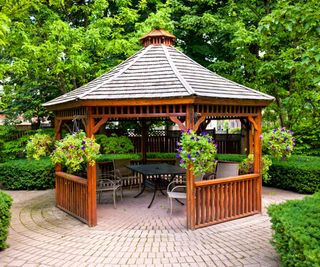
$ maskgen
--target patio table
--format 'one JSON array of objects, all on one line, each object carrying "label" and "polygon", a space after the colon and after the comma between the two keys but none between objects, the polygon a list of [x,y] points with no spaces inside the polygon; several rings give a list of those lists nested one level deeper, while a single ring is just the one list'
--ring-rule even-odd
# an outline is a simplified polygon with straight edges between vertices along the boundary
[{"label": "patio table", "polygon": [[[146,187],[152,188],[154,190],[152,199],[148,207],[150,208],[154,200],[156,193],[158,190],[164,195],[165,195],[162,190],[164,186],[171,182],[176,175],[182,175],[186,173],[186,170],[178,166],[172,165],[165,163],[161,163],[157,164],[135,165],[128,165],[127,167],[133,171],[142,174],[143,180],[143,185],[141,190],[135,197],[135,198],[141,195],[144,191]],[[171,178],[168,180],[163,179],[166,174]]]}]

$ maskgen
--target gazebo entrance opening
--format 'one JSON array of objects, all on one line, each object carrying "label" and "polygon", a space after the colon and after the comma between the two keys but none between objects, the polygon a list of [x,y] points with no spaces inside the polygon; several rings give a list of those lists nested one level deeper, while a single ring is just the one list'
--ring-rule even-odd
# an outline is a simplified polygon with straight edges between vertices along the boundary
[{"label": "gazebo entrance opening", "polygon": [[[240,119],[248,126],[249,151],[254,153],[254,174],[204,181],[195,181],[192,171],[188,168],[186,172],[187,192],[186,204],[187,224],[187,229],[194,229],[237,218],[261,212],[261,110],[272,101],[272,97],[228,80],[204,68],[177,50],[172,46],[175,40],[174,36],[162,30],[155,30],[141,39],[145,47],[133,56],[110,71],[81,87],[46,103],[44,105],[55,112],[56,137],[61,138],[61,126],[66,121],[71,121],[74,117],[81,120],[89,137],[94,136],[106,122],[116,119],[133,119],[143,121],[154,118],[169,120],[177,124],[180,130],[185,131],[189,129],[196,131],[207,119],[236,118]],[[57,206],[93,227],[97,224],[96,203],[96,166],[87,166],[87,180],[63,172],[57,166],[56,179],[56,200]],[[146,148],[142,148],[143,159],[145,159]],[[142,135],[146,136],[146,131],[143,127]]]}]

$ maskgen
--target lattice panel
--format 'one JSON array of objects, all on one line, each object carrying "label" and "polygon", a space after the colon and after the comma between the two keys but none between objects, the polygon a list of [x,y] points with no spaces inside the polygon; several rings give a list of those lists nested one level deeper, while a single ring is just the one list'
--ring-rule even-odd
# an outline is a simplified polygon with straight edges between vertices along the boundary
[{"label": "lattice panel", "polygon": [[185,116],[186,110],[186,105],[159,105],[143,106],[117,106],[95,107],[93,109],[93,115],[96,117],[107,115],[111,117],[127,118],[132,117],[154,117],[167,116],[168,114],[178,116]]},{"label": "lattice panel", "polygon": [[87,114],[87,108],[85,107],[80,107],[82,108],[70,109],[58,111],[56,111],[56,117],[60,119],[72,119],[76,117],[79,118],[86,118]]},{"label": "lattice panel", "polygon": [[199,104],[194,106],[194,108],[195,112],[210,116],[217,116],[217,115],[226,117],[233,116],[239,116],[254,115],[258,113],[260,108],[259,107],[251,106],[240,106],[220,105],[211,105]]}]

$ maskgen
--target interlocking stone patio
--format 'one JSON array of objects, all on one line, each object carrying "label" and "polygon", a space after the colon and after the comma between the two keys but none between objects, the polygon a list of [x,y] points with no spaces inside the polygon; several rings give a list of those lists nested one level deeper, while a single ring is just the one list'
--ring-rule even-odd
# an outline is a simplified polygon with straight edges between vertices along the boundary
[{"label": "interlocking stone patio", "polygon": [[167,199],[160,194],[156,198],[153,205],[150,209],[146,208],[152,196],[147,192],[137,199],[132,197],[138,189],[125,190],[123,202],[118,201],[117,209],[113,208],[111,194],[106,194],[103,199],[104,204],[98,205],[98,227],[90,228],[55,207],[53,190],[41,191],[12,191],[8,192],[14,197],[14,204],[12,210],[12,222],[8,242],[11,247],[0,253],[0,266],[169,266],[278,266],[278,256],[270,244],[271,235],[270,222],[265,207],[271,203],[276,203],[290,199],[302,199],[303,195],[271,188],[263,188],[263,201],[264,209],[262,214],[257,215],[193,231],[187,231],[185,227],[185,207],[175,202],[173,215],[169,216]]}]

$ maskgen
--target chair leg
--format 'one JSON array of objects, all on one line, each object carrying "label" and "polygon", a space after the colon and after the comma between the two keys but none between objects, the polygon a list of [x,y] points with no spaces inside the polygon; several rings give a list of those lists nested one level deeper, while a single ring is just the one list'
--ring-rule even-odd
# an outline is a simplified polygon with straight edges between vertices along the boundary
[{"label": "chair leg", "polygon": [[172,216],[173,204],[172,198],[170,198],[170,216]]},{"label": "chair leg", "polygon": [[113,190],[113,195],[114,205],[115,210],[116,208],[116,190]]}]

